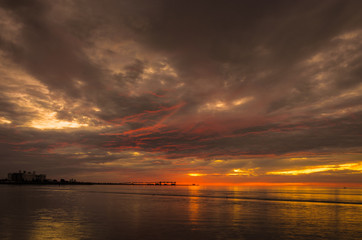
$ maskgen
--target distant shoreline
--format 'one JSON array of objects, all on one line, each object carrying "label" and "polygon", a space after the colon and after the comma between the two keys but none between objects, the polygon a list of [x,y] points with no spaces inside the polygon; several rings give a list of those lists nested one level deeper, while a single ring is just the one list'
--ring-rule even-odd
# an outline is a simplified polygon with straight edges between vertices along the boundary
[{"label": "distant shoreline", "polygon": [[15,185],[126,185],[130,186],[131,185],[136,186],[134,185],[143,186],[198,186],[198,184],[159,184],[158,182],[152,183],[146,183],[132,182],[120,183],[116,183],[88,182],[14,182],[4,181],[0,181],[0,184]]}]

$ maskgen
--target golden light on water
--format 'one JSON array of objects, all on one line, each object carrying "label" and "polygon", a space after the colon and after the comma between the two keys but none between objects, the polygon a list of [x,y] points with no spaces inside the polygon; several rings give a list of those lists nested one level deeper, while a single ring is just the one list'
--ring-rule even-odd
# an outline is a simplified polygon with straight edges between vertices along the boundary
[{"label": "golden light on water", "polygon": [[57,239],[72,240],[79,239],[80,236],[88,238],[90,230],[80,224],[83,216],[81,212],[77,211],[68,212],[60,209],[50,210],[42,210],[36,212],[36,219],[33,223],[33,228],[30,234],[30,239]]}]

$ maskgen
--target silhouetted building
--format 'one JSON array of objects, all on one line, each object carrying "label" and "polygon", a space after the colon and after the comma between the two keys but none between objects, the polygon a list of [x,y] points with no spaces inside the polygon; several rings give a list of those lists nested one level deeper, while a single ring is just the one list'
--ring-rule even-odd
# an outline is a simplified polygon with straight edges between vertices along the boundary
[{"label": "silhouetted building", "polygon": [[34,171],[32,172],[20,171],[16,173],[8,173],[8,179],[9,181],[18,182],[44,182],[46,179],[46,175],[44,174],[36,174],[36,172]]}]

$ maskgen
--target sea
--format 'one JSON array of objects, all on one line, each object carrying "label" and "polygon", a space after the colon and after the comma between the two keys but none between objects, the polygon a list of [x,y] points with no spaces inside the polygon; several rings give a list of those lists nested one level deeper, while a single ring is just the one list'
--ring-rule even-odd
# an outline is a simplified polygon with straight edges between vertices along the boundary
[{"label": "sea", "polygon": [[298,239],[302,240],[313,239],[362,239],[362,188],[324,188],[300,186],[296,187],[251,187],[175,186],[79,185],[0,185],[0,239],[32,240],[55,239],[69,240],[88,239],[106,240],[119,239],[198,239],[202,240],[217,239]]}]

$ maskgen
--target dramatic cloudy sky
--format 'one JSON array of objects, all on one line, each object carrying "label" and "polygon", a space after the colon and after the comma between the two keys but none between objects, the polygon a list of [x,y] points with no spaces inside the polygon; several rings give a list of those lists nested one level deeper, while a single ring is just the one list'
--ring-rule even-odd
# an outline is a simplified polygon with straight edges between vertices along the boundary
[{"label": "dramatic cloudy sky", "polygon": [[293,182],[362,183],[362,2],[344,0],[294,1],[128,0],[56,0],[52,1],[12,0],[0,0],[0,178],[5,178],[8,171],[31,170],[47,174],[51,178],[73,178],[96,181],[134,181],[169,180],[204,183]]}]

